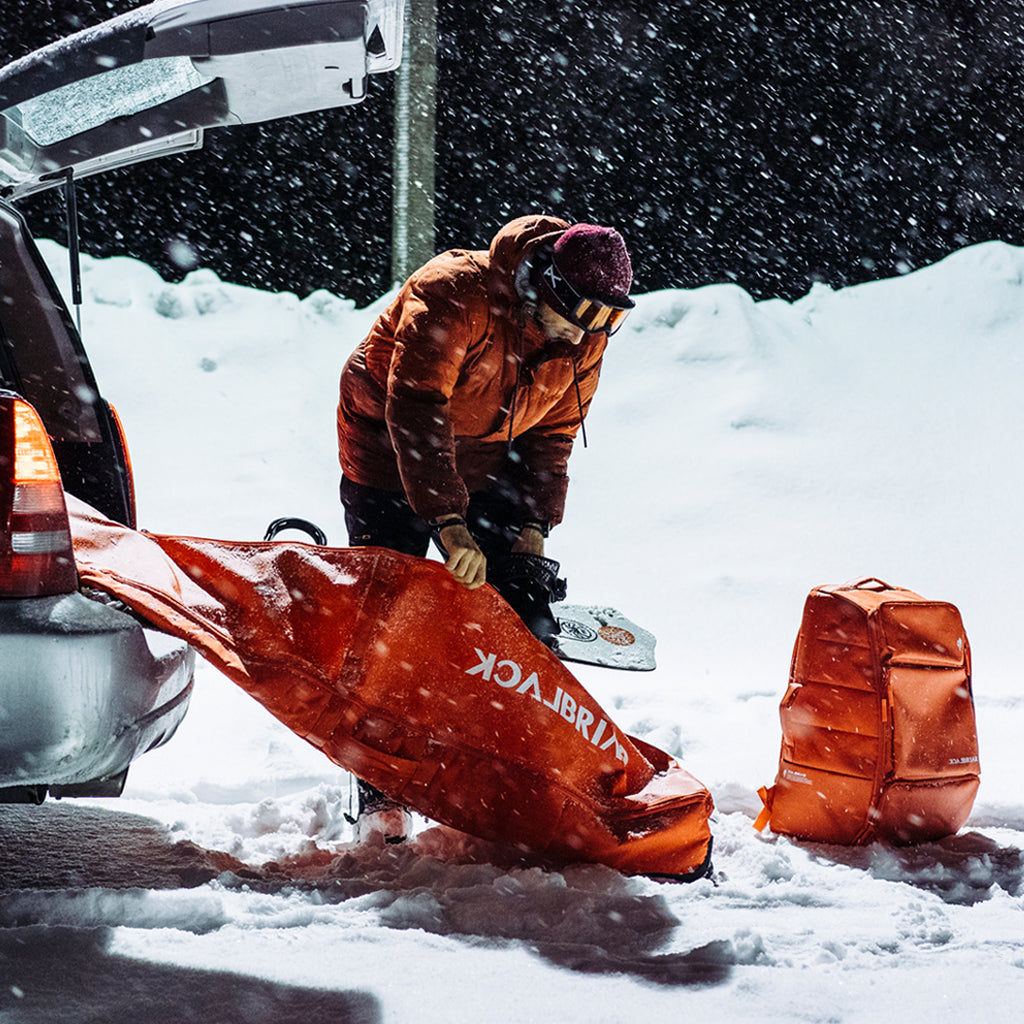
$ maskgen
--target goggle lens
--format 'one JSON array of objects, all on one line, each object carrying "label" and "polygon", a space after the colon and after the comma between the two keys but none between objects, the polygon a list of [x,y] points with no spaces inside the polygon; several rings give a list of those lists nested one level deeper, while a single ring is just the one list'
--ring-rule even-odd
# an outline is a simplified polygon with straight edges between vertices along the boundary
[{"label": "goggle lens", "polygon": [[621,325],[630,310],[611,306],[588,299],[580,299],[571,310],[569,319],[588,333],[606,332],[610,334],[615,332]]}]

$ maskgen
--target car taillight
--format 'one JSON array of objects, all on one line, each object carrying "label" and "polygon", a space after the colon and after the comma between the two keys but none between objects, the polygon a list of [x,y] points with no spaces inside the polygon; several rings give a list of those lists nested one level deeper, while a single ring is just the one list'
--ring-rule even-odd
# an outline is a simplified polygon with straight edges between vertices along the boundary
[{"label": "car taillight", "polygon": [[128,508],[128,520],[125,525],[135,529],[137,521],[137,514],[133,470],[124,427],[119,415],[112,403],[107,402],[107,407],[110,411],[124,458],[124,465],[127,478],[125,484],[126,497]]},{"label": "car taillight", "polygon": [[25,401],[10,395],[0,395],[0,524],[3,528],[0,543],[0,597],[26,597],[65,593],[76,590],[78,585],[68,518],[60,474],[48,436],[35,410]]}]

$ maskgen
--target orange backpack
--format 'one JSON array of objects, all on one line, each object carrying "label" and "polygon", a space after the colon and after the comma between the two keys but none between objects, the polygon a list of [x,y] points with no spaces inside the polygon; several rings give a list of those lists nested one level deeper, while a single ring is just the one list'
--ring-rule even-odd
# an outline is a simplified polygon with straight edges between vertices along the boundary
[{"label": "orange backpack", "polygon": [[979,783],[979,760],[971,682],[969,646],[958,610],[951,604],[927,599],[868,577],[848,584],[815,588],[808,597],[794,651],[788,689],[781,704],[782,746],[775,786],[759,790],[765,806],[754,827],[807,840],[852,846],[880,838],[897,843],[927,842],[955,833],[968,817]]}]

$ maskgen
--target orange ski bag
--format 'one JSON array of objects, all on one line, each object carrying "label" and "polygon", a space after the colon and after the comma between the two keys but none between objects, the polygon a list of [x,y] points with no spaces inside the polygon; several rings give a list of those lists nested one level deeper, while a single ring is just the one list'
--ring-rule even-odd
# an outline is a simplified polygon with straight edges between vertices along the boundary
[{"label": "orange ski bag", "polygon": [[492,587],[469,592],[436,563],[378,548],[335,549],[294,542],[234,542],[141,533],[109,521],[69,495],[68,502],[80,581],[118,597],[149,621],[186,640],[286,725],[336,763],[427,817],[484,839],[508,843],[564,861],[595,861],[631,874],[700,877],[710,869],[712,799],[706,789],[667,753],[625,734],[545,645],[539,643]]},{"label": "orange ski bag", "polygon": [[780,706],[782,740],[779,767],[774,786],[760,790],[764,808],[755,826],[805,840],[851,846],[879,839],[904,844],[936,840],[956,832],[969,815],[979,783],[979,759],[972,689],[970,650],[960,615],[952,604],[930,600],[870,577],[844,585],[817,587],[808,596],[794,650],[788,688]]}]

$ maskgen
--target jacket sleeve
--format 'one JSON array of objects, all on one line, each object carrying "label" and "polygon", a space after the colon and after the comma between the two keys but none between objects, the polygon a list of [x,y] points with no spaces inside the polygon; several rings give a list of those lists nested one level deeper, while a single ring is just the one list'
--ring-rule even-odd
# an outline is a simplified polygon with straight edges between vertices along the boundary
[{"label": "jacket sleeve", "polygon": [[[571,384],[561,398],[535,427],[519,436],[514,444],[517,456],[516,477],[525,519],[535,519],[553,526],[562,521],[569,479],[567,465],[578,430],[588,411],[597,388],[607,338],[593,342],[587,352],[582,355],[576,368],[576,382]],[[576,383],[580,388],[577,396]]]},{"label": "jacket sleeve", "polygon": [[407,283],[395,332],[395,344],[388,377],[385,416],[405,493],[414,511],[428,521],[446,513],[466,513],[469,493],[456,470],[455,443],[449,404],[470,344],[486,332],[488,303],[482,280],[468,268],[458,273],[429,264]]}]

